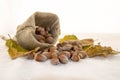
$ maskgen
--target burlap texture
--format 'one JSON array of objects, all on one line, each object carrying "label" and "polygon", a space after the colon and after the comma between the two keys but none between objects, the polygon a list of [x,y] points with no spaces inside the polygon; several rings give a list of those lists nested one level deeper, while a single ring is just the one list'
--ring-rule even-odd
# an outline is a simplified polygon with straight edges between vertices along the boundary
[{"label": "burlap texture", "polygon": [[[28,18],[25,22],[17,27],[16,38],[18,43],[24,48],[29,50],[33,49],[37,47],[43,48],[48,47],[55,44],[57,40],[59,35],[60,35],[60,28],[59,19],[57,15],[52,13],[40,12],[36,12]],[[35,30],[37,27],[41,27],[39,26],[46,27],[47,29],[52,35],[54,39],[53,44],[44,43],[40,43],[37,39],[36,37]]]}]

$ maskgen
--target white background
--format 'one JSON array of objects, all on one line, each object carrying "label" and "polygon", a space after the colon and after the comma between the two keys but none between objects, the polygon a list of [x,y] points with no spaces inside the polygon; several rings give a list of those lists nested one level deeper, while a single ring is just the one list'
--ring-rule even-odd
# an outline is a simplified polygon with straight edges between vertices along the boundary
[{"label": "white background", "polygon": [[[61,33],[67,33],[71,34],[74,33],[78,33],[80,38],[84,38],[88,37],[92,38],[98,42],[100,42],[104,45],[113,47],[113,49],[120,51],[120,27],[120,0],[0,0],[0,35],[15,34],[17,26],[17,25],[21,24],[31,15],[35,12],[37,11],[48,12],[54,13],[58,15],[60,19],[61,31]],[[28,60],[23,57],[18,58],[14,60],[11,60],[8,54],[7,49],[5,45],[5,41],[4,41],[0,39],[0,80],[119,80],[120,78],[120,54],[113,56],[109,56],[105,58],[101,57],[90,58],[82,59],[78,62],[76,63],[71,61],[67,64],[65,65],[59,64],[61,65],[55,66],[51,65],[50,60],[47,61],[43,63],[36,62],[35,60]]]},{"label": "white background", "polygon": [[16,31],[17,25],[21,24],[31,15],[35,12],[37,11],[48,12],[54,13],[58,15],[60,19],[61,31],[63,33],[70,33],[68,34],[77,33],[120,33],[119,29],[120,25],[120,0],[0,0],[0,34],[14,34]]}]

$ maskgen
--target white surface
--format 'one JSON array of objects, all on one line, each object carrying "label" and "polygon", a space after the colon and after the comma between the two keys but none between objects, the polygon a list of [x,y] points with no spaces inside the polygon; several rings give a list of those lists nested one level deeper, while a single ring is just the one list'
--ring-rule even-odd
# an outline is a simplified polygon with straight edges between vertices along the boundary
[{"label": "white surface", "polygon": [[[111,46],[116,50],[120,51],[120,21],[120,0],[0,0],[0,35],[4,35],[7,36],[7,34],[14,35],[16,31],[17,25],[21,24],[31,15],[36,11],[50,12],[55,13],[59,16],[60,20],[61,29],[61,33],[68,33],[70,34],[75,33],[73,34],[80,33],[105,33],[107,34],[77,34],[80,38],[93,37],[97,42],[101,42],[101,44]],[[24,58],[18,58],[15,60],[11,60],[8,55],[7,50],[7,49],[4,44],[4,43],[5,42],[0,39],[0,80],[119,80],[120,78],[120,54],[115,56],[110,56],[106,58],[88,58],[76,63],[72,62],[67,63],[69,64],[55,66],[51,65],[49,61],[43,62],[45,63],[40,63],[33,60],[27,60]],[[119,33],[119,34],[111,34],[113,33]]]},{"label": "white surface", "polygon": [[21,24],[31,15],[36,11],[50,12],[54,13],[58,15],[60,19],[61,30],[62,32],[71,33],[96,33],[94,32],[101,33],[120,33],[120,0],[0,0],[0,34],[8,34],[15,33],[17,25]]},{"label": "white surface", "polygon": [[[50,64],[49,60],[45,62],[41,63],[42,62],[37,62],[33,60],[28,60],[23,57],[15,59],[16,60],[11,60],[8,55],[7,50],[7,49],[4,44],[4,40],[3,42],[0,38],[0,80],[119,80],[120,78],[120,54],[113,56],[109,56],[106,58],[101,57],[89,58],[84,59],[79,62],[69,62],[68,64],[64,65],[59,65],[55,66]],[[93,38],[97,41],[95,42],[101,42],[102,45],[107,45],[112,46],[115,50],[119,50],[120,52],[120,42],[119,44],[120,38],[120,34],[77,34],[79,38]]]}]

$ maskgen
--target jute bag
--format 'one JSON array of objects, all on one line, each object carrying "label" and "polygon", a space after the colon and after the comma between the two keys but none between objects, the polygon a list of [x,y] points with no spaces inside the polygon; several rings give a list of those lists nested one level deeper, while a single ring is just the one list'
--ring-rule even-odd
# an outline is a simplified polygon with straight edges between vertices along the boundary
[{"label": "jute bag", "polygon": [[[37,47],[43,48],[51,46],[55,44],[57,40],[59,35],[60,35],[60,28],[59,19],[57,15],[52,13],[40,12],[36,12],[28,18],[25,22],[17,27],[17,29],[16,36],[15,36],[18,43],[24,48],[29,50],[33,49]],[[54,40],[52,44],[46,43],[42,43],[38,41],[35,33],[35,29],[38,27],[39,27],[41,26],[47,28],[48,30],[52,35]]]}]

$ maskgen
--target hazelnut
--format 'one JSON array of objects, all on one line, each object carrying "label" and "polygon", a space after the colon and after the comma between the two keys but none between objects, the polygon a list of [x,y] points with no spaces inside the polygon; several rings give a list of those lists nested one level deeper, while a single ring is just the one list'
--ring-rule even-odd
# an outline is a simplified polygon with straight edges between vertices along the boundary
[{"label": "hazelnut", "polygon": [[78,48],[82,48],[82,46],[79,41],[80,40],[74,40],[76,41],[71,41],[71,43],[73,46],[77,46]]},{"label": "hazelnut", "polygon": [[46,43],[52,44],[54,41],[53,37],[47,37],[46,39]]},{"label": "hazelnut", "polygon": [[68,63],[68,59],[66,55],[60,54],[62,55],[58,55],[60,56],[58,57],[61,63],[65,64]]},{"label": "hazelnut", "polygon": [[36,27],[35,34],[40,35],[45,35],[45,31],[44,28],[40,27],[38,27],[37,29]]},{"label": "hazelnut", "polygon": [[45,32],[45,37],[48,38],[46,37],[50,37],[53,36],[49,33],[48,32],[48,31]]},{"label": "hazelnut", "polygon": [[78,51],[82,51],[83,49],[82,48],[78,48]]},{"label": "hazelnut", "polygon": [[56,52],[50,52],[51,54],[51,58],[55,58],[59,56],[58,55]]},{"label": "hazelnut", "polygon": [[49,52],[43,52],[41,53],[47,57],[47,59],[51,59],[51,53]]},{"label": "hazelnut", "polygon": [[78,48],[75,44],[72,48],[73,51],[77,51],[78,49]]},{"label": "hazelnut", "polygon": [[63,55],[67,56],[68,60],[71,56],[71,53],[67,51],[62,51],[61,54],[65,54]]},{"label": "hazelnut", "polygon": [[65,41],[60,44],[64,45],[69,44],[69,41]]},{"label": "hazelnut", "polygon": [[40,32],[39,28],[36,28],[35,33],[35,34],[39,35],[40,33]]},{"label": "hazelnut", "polygon": [[69,44],[64,45],[69,48],[67,49],[71,49],[73,45]]},{"label": "hazelnut", "polygon": [[35,60],[38,61],[43,62],[47,60],[47,57],[45,55],[41,54],[36,54],[35,56]]},{"label": "hazelnut", "polygon": [[51,46],[49,49],[50,52],[54,52],[56,49],[56,47],[55,46]]},{"label": "hazelnut", "polygon": [[80,56],[76,54],[73,54],[71,58],[72,61],[78,62],[80,60]]},{"label": "hazelnut", "polygon": [[46,42],[44,41],[45,39],[42,35],[38,35],[38,41],[41,42]]},{"label": "hazelnut", "polygon": [[34,53],[32,52],[27,55],[27,59],[34,59]]},{"label": "hazelnut", "polygon": [[81,51],[77,54],[79,55],[81,59],[83,59],[87,57],[87,53],[85,51]]},{"label": "hazelnut", "polygon": [[56,57],[57,58],[52,58],[51,60],[51,64],[56,65],[58,65],[60,63],[58,58]]},{"label": "hazelnut", "polygon": [[75,54],[77,55],[78,54],[74,51],[72,50],[71,51],[70,50],[71,56]]},{"label": "hazelnut", "polygon": [[79,43],[79,41],[77,40],[71,41],[71,44],[74,45],[78,45]]},{"label": "hazelnut", "polygon": [[60,47],[57,47],[58,52],[59,51],[63,51],[63,48],[59,46]]},{"label": "hazelnut", "polygon": [[65,50],[69,51],[72,47],[72,45],[68,44],[65,45],[61,47],[59,47],[59,50],[62,51],[67,51]]},{"label": "hazelnut", "polygon": [[38,42],[45,43],[45,41],[43,40],[38,40],[40,41]]}]

